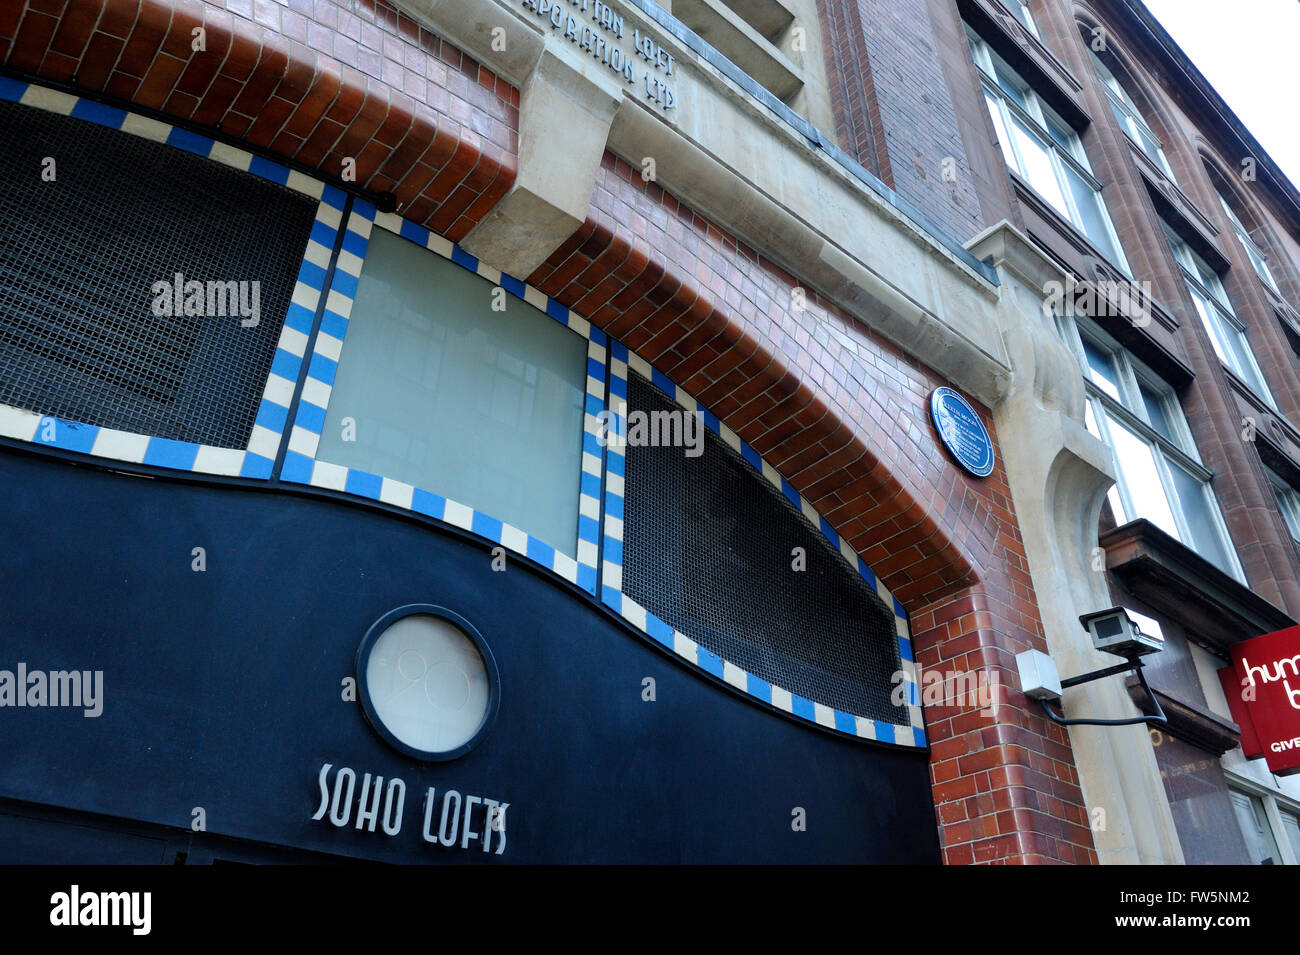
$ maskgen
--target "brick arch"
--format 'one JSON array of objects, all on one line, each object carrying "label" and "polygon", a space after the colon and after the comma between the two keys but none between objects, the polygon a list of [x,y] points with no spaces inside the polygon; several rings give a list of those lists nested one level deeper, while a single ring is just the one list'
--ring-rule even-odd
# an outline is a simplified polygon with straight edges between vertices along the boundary
[{"label": "brick arch", "polygon": [[[8,3],[0,13],[0,63],[25,74],[72,85],[78,93],[93,93],[232,137],[337,181],[348,158],[355,159],[355,186],[376,193],[394,192],[405,216],[458,241],[508,192],[516,173],[519,91],[398,11],[375,0],[365,0],[327,15],[352,17],[361,42],[334,43],[334,33],[292,9],[276,7],[251,20],[252,3],[228,0],[205,3],[186,0],[36,0],[30,4]],[[204,30],[204,50],[195,52],[193,30]]]}]

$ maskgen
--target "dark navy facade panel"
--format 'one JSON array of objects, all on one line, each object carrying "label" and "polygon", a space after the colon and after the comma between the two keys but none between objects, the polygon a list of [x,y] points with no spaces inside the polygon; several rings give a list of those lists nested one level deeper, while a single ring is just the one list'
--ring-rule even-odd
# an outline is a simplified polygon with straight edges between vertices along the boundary
[{"label": "dark navy facade panel", "polygon": [[[488,545],[372,507],[302,493],[130,475],[5,447],[0,450],[0,580],[5,600],[0,669],[103,671],[103,712],[96,718],[72,708],[6,708],[0,715],[0,794],[9,804],[59,807],[187,837],[200,809],[208,833],[306,852],[410,863],[663,862],[938,863],[939,851],[926,752],[856,743],[767,710],[685,665],[608,615],[590,598],[517,560],[494,572]],[[411,603],[435,604],[459,613],[483,635],[500,671],[499,711],[491,728],[467,755],[440,764],[417,761],[390,748],[368,725],[359,703],[343,699],[363,635],[385,613]],[[70,825],[20,823],[0,809],[0,838],[21,831],[30,852],[62,857]],[[356,825],[366,773],[404,782],[403,811],[378,800],[378,825]],[[331,796],[344,766],[355,774],[356,796],[333,807],[349,821],[337,827],[322,802],[322,779]],[[504,832],[486,834],[488,800],[503,806]],[[428,834],[437,839],[445,808],[448,840],[427,840],[424,802],[434,789]],[[82,840],[79,861],[98,861],[93,841]],[[654,679],[654,701],[644,700],[646,677]],[[205,570],[193,570],[197,547],[203,548]],[[399,831],[383,832],[386,808]]]}]

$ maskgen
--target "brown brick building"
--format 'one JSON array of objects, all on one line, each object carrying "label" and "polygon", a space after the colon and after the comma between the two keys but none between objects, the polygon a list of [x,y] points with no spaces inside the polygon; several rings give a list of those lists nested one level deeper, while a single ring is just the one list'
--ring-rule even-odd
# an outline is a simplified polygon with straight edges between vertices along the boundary
[{"label": "brown brick building", "polygon": [[[7,122],[32,124],[32,169],[51,156],[69,178],[90,158],[64,159],[37,113],[197,154],[312,197],[317,204],[242,433],[224,442],[125,418],[102,394],[72,410],[60,402],[84,371],[34,397],[18,387],[46,351],[7,344],[0,409],[5,460],[32,462],[60,478],[92,470],[104,499],[167,476],[186,491],[399,521],[422,533],[442,568],[500,551],[519,561],[524,590],[479,583],[459,596],[471,608],[486,593],[523,633],[528,593],[739,709],[717,719],[738,748],[761,747],[768,724],[797,735],[771,746],[751,807],[728,817],[729,859],[831,858],[785,844],[792,816],[818,804],[791,752],[835,768],[827,809],[851,859],[956,863],[1297,862],[1300,790],[1246,763],[1214,669],[1227,646],[1300,619],[1300,196],[1137,0],[25,0],[0,11]],[[777,568],[737,517],[762,499],[711,505],[676,582],[653,576],[666,560],[653,485],[663,474],[572,432],[583,463],[574,541],[548,539],[550,503],[519,506],[470,481],[462,497],[438,483],[459,478],[365,443],[368,420],[407,439],[415,412],[379,408],[376,384],[435,332],[411,339],[367,339],[389,297],[407,295],[401,278],[459,267],[581,336],[575,420],[664,406],[703,412],[715,446],[818,533],[816,557],[854,570],[853,586],[807,592],[795,563]],[[1019,692],[1016,654],[1049,651],[1066,677],[1105,665],[1078,616],[1118,604],[1157,622],[1167,649],[1148,663],[1170,724],[1066,730]],[[683,754],[653,771],[689,786],[724,788],[723,759],[698,738],[710,734],[616,713],[605,688],[585,687],[580,668],[558,667],[592,715],[580,743],[547,742],[545,760],[566,766],[569,753],[621,794],[643,783],[617,755],[624,746]],[[201,792],[176,807],[66,791],[41,774],[8,773],[0,812],[44,825],[123,819],[172,855]],[[214,821],[187,853],[249,857],[248,845],[383,858],[270,813]],[[502,718],[459,766],[485,789],[526,778],[526,758],[501,743],[526,653],[500,637]],[[828,605],[865,632],[868,616],[884,614],[886,639],[863,650],[824,637],[810,617],[785,620],[761,647],[737,607]],[[968,396],[995,452],[981,478],[945,451],[930,412],[938,388]],[[509,838],[528,859],[640,859],[640,844],[564,853],[529,829],[527,797]],[[1122,676],[1064,697],[1067,716],[1129,717],[1138,711]],[[370,740],[312,742],[311,759],[380,758]],[[360,580],[395,576],[371,553],[345,548],[337,566]],[[153,618],[106,583],[115,634]],[[663,842],[679,862],[713,824],[702,814]],[[12,657],[32,656],[39,612],[17,609]],[[383,774],[452,785],[417,758]],[[40,186],[18,177],[7,187],[11,221]],[[597,660],[597,649],[547,649],[539,674],[571,658]],[[45,436],[47,421],[97,427],[82,442]],[[902,687],[893,712],[870,711],[870,694]],[[356,453],[330,441],[351,420],[363,435]],[[538,461],[501,449],[512,473],[533,473]],[[0,298],[11,328],[35,307]],[[215,598],[170,590],[187,614]],[[402,299],[416,313],[436,298],[426,288]],[[285,623],[286,645],[318,638]]]}]

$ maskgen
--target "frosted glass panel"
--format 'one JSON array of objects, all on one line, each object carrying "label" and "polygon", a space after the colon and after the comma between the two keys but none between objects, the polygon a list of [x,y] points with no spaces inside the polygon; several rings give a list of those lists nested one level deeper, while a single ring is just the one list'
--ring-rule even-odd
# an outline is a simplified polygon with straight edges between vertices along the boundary
[{"label": "frosted glass panel", "polygon": [[319,446],[318,459],[388,477],[451,499],[515,526],[573,557],[576,551],[587,341],[528,304],[505,294],[505,311],[492,310],[494,285],[433,253],[380,228],[373,229]]}]

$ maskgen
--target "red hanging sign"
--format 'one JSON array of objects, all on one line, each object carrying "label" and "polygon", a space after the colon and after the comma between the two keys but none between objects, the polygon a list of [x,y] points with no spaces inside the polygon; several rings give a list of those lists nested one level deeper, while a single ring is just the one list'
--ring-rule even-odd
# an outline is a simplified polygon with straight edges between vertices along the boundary
[{"label": "red hanging sign", "polygon": [[1231,646],[1232,666],[1221,669],[1219,675],[1233,718],[1242,728],[1242,751],[1249,758],[1264,758],[1271,772],[1280,776],[1300,772],[1300,625],[1256,638]]}]

